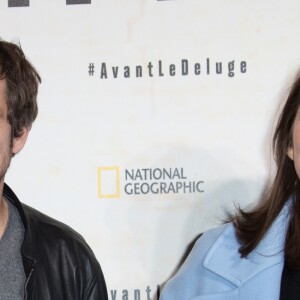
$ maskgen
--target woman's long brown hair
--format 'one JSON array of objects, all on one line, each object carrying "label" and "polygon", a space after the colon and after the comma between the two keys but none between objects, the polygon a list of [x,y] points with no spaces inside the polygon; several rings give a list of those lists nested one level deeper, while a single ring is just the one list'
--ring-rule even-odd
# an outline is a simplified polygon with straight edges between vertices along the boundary
[{"label": "woman's long brown hair", "polygon": [[240,208],[234,218],[234,223],[237,237],[241,245],[239,251],[242,257],[247,257],[257,246],[264,236],[282,209],[289,197],[293,196],[294,200],[292,203],[290,221],[285,242],[285,262],[289,268],[300,269],[300,182],[295,170],[293,161],[287,155],[288,148],[293,146],[292,136],[293,126],[300,103],[300,76],[298,75],[292,87],[286,102],[279,118],[273,139],[273,148],[274,156],[277,166],[277,172],[273,182],[268,193],[260,203],[255,208],[250,211],[244,211]]}]

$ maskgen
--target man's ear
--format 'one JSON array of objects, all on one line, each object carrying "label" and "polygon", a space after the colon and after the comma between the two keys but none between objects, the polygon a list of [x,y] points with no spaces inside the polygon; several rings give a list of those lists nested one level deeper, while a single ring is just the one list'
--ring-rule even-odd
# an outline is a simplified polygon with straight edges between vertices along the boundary
[{"label": "man's ear", "polygon": [[12,154],[16,154],[20,152],[24,146],[26,142],[30,129],[31,128],[24,127],[20,136],[18,137],[13,137],[12,142]]},{"label": "man's ear", "polygon": [[294,151],[293,146],[289,146],[291,147],[288,147],[287,153],[288,157],[292,160],[294,160]]}]

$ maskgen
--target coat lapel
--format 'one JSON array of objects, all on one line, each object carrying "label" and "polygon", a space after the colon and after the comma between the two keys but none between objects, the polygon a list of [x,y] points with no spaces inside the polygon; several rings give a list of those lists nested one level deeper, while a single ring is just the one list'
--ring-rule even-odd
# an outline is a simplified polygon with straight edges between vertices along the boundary
[{"label": "coat lapel", "polygon": [[283,253],[286,231],[288,226],[290,201],[289,201],[278,216],[264,238],[253,252],[246,259],[236,259],[239,255],[238,250],[240,246],[235,236],[234,228],[232,224],[229,225],[216,241],[207,253],[204,259],[203,264],[204,268],[222,277],[238,287],[239,286],[260,272],[271,266],[284,262],[284,251]]}]

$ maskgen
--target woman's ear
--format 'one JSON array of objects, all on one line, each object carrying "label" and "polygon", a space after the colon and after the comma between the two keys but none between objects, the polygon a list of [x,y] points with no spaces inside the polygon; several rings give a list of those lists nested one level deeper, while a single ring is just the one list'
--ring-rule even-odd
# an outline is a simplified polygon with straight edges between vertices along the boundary
[{"label": "woman's ear", "polygon": [[294,160],[294,150],[292,146],[288,147],[287,153],[288,157],[292,160]]},{"label": "woman's ear", "polygon": [[24,127],[20,136],[18,137],[13,137],[12,142],[12,154],[14,155],[20,152],[24,146],[26,142],[30,129],[31,128]]}]

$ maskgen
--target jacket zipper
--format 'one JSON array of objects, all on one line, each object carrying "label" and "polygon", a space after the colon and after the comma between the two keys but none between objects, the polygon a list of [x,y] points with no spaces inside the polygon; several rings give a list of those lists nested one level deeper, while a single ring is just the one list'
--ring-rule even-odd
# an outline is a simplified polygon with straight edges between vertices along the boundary
[{"label": "jacket zipper", "polygon": [[29,275],[25,283],[24,291],[25,290],[24,300],[27,300],[28,298],[27,291],[27,287],[30,279],[34,270],[34,265],[32,265]]}]

